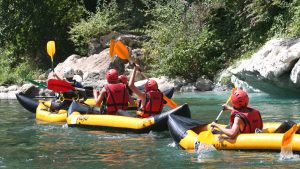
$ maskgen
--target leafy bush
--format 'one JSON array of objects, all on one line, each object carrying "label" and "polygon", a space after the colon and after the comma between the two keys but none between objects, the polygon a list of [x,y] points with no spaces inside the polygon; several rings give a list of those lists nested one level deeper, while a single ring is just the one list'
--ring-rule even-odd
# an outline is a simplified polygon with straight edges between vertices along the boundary
[{"label": "leafy bush", "polygon": [[11,50],[5,49],[1,49],[0,56],[0,66],[1,64],[0,71],[0,84],[20,84],[25,81],[26,78],[32,79],[36,79],[41,72],[41,71],[36,69],[34,65],[33,66],[34,62],[28,62],[30,61],[24,58],[24,60],[19,60],[19,62],[16,62],[12,56],[13,51]]},{"label": "leafy bush", "polygon": [[113,1],[107,5],[106,6],[104,2],[103,8],[97,8],[97,10],[96,14],[94,14],[90,13],[90,17],[86,20],[82,19],[79,23],[75,23],[72,27],[69,32],[70,36],[70,40],[74,43],[76,47],[76,51],[80,53],[81,54],[87,54],[88,44],[91,40],[92,38],[96,38],[99,35],[104,35],[125,25],[122,21],[118,20],[119,17],[121,13],[117,9],[117,5],[115,1]]},{"label": "leafy bush", "polygon": [[173,0],[166,3],[157,3],[154,8],[147,12],[154,16],[154,20],[149,24],[147,33],[152,39],[144,45],[145,51],[145,56],[144,61],[148,63],[149,67],[155,75],[181,76],[187,79],[194,80],[199,76],[206,75],[212,79],[219,70],[227,67],[229,64],[242,57],[249,57],[268,40],[275,37],[295,36],[299,36],[300,30],[300,22],[299,2],[295,0],[291,2],[278,0],[266,1],[253,1],[249,0],[243,1],[230,1],[232,0],[214,1],[207,0],[199,1],[188,1],[189,3],[178,0]]},{"label": "leafy bush", "polygon": [[70,40],[69,41],[67,32],[71,24],[78,21],[84,17],[84,10],[82,4],[82,0],[75,1],[63,0],[39,1],[17,0],[19,1],[0,0],[0,47],[4,48],[8,45],[13,45],[12,52],[15,59],[19,61],[24,55],[28,55],[28,60],[35,60],[39,59],[39,64],[35,66],[43,67],[49,61],[44,57],[39,57],[46,55],[45,48],[47,41],[52,40],[56,40],[57,48],[56,55],[59,55],[58,60],[62,61],[74,51],[74,47]]},{"label": "leafy bush", "polygon": [[79,23],[75,23],[71,28],[69,32],[70,36],[70,40],[74,43],[76,47],[76,51],[83,55],[87,54],[88,45],[93,38],[97,38],[101,35],[105,35],[113,31],[126,32],[132,32],[142,28],[148,20],[146,16],[144,16],[144,12],[143,8],[146,8],[147,1],[144,2],[136,0],[134,1],[131,0],[118,2],[118,4],[116,0],[112,0],[111,2],[105,1],[98,6],[95,14],[90,13],[88,19],[84,20],[82,19]]},{"label": "leafy bush", "polygon": [[204,74],[213,77],[214,73],[221,67],[225,59],[220,51],[223,47],[223,43],[219,38],[215,36],[215,30],[211,30],[207,23],[207,19],[214,8],[218,8],[223,4],[216,2],[205,4],[190,4],[192,5],[182,3],[182,1],[171,1],[165,5],[163,4],[157,4],[155,8],[149,11],[156,19],[148,26],[151,28],[147,33],[151,38],[150,42],[145,43],[145,61],[152,65],[151,66],[154,74],[163,75],[161,74],[167,75],[172,77],[177,76],[192,80],[196,80],[200,76]]},{"label": "leafy bush", "polygon": [[[40,56],[46,56],[45,45],[48,40],[55,40],[57,45],[57,58],[56,63],[63,60],[75,50],[71,41],[75,44],[76,50],[80,55],[86,55],[89,43],[93,39],[111,32],[116,31],[124,33],[148,34],[150,40],[143,44],[144,55],[143,59],[151,73],[156,75],[179,76],[191,80],[196,80],[199,76],[206,75],[212,80],[219,70],[225,68],[232,63],[241,58],[249,57],[268,40],[275,37],[300,37],[300,1],[296,0],[283,1],[279,0],[264,1],[256,0],[233,1],[229,0],[191,0],[187,1],[175,0],[129,0],[125,1],[111,0],[98,0],[96,13],[89,13],[84,8],[83,3],[91,5],[92,1],[75,1],[61,0],[32,2],[23,0],[7,3],[7,0],[0,0],[0,48],[2,48],[0,62],[0,82],[12,83],[18,81],[20,76],[33,76],[37,70],[31,70],[29,66],[42,67],[50,62],[48,58]],[[32,65],[27,60],[38,60],[39,64]]]},{"label": "leafy bush", "polygon": [[288,17],[292,18],[289,20],[285,20],[288,22],[287,25],[287,35],[293,37],[299,37],[300,35],[300,1],[296,0],[294,0],[290,5],[289,9],[290,13],[288,16]]}]

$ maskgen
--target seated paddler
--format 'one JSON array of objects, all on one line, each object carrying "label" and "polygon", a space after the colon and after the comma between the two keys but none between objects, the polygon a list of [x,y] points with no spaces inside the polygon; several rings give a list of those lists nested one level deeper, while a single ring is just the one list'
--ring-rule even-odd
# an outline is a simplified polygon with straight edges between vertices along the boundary
[{"label": "seated paddler", "polygon": [[235,138],[238,134],[245,133],[254,133],[258,130],[259,131],[261,131],[263,127],[263,123],[260,112],[256,109],[254,108],[248,107],[249,98],[247,93],[240,89],[238,89],[232,93],[231,98],[231,102],[233,107],[230,106],[225,104],[223,105],[223,109],[226,110],[231,111],[230,120],[230,127],[228,128],[222,127],[221,125],[214,122],[210,125],[220,130],[221,134],[226,134],[225,138]]},{"label": "seated paddler", "polygon": [[[63,109],[67,110],[72,102],[73,100],[77,100],[81,99],[84,100],[85,98],[85,92],[83,91],[77,91],[69,90],[71,91],[64,92],[60,92],[59,94],[59,98],[58,102],[53,102],[51,105],[51,109],[58,110]],[[66,67],[63,71],[63,78],[60,78],[57,74],[53,73],[53,76],[57,79],[59,80],[63,80],[68,82],[73,86],[77,88],[83,88],[82,84],[74,79],[73,78],[75,74],[75,73],[74,69],[70,67]]]},{"label": "seated paddler", "polygon": [[136,107],[136,104],[133,97],[133,93],[131,89],[129,88],[128,83],[128,78],[124,75],[119,75],[119,77],[118,77],[121,83],[125,84],[129,94],[129,106],[132,107]]},{"label": "seated paddler", "polygon": [[136,94],[141,101],[141,106],[137,112],[137,115],[142,118],[145,118],[159,114],[162,112],[163,108],[165,102],[163,98],[163,93],[158,89],[158,85],[156,81],[152,79],[148,79],[144,86],[144,91],[139,90],[135,85],[134,83],[136,74],[138,69],[140,69],[140,65],[136,65],[133,70],[132,76],[130,77],[129,84],[130,89]]},{"label": "seated paddler", "polygon": [[128,108],[129,96],[128,91],[125,84],[121,83],[118,76],[118,71],[115,69],[111,69],[106,72],[106,79],[108,83],[104,85],[100,92],[98,90],[94,89],[94,97],[96,102],[96,106],[100,106],[101,104],[101,113],[106,113],[112,115],[120,114],[123,115],[122,113],[126,112],[127,108]]}]

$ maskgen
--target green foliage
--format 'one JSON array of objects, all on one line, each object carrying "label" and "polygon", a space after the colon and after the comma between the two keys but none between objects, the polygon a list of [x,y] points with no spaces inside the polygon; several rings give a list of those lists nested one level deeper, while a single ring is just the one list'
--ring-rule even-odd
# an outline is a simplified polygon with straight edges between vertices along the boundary
[{"label": "green foliage", "polygon": [[97,38],[98,35],[104,35],[109,33],[114,30],[117,30],[125,26],[125,23],[120,20],[117,19],[120,18],[121,13],[118,11],[116,2],[114,1],[113,1],[107,5],[105,5],[101,8],[97,8],[97,11],[95,15],[91,13],[90,17],[86,20],[82,20],[78,23],[75,23],[72,27],[69,32],[70,36],[70,40],[74,43],[77,48],[77,53],[78,51],[81,55],[87,54],[88,45],[91,41],[92,38]]},{"label": "green foliage", "polygon": [[291,2],[278,0],[266,1],[257,0],[235,1],[231,0],[215,1],[206,0],[200,1],[187,1],[190,3],[185,3],[179,0],[173,0],[166,3],[157,3],[154,8],[148,11],[155,18],[148,26],[147,34],[151,37],[150,41],[144,44],[145,52],[145,61],[152,67],[148,67],[155,75],[181,76],[187,79],[194,80],[203,75],[206,75],[212,79],[219,70],[226,67],[235,60],[241,57],[249,57],[253,53],[268,40],[275,37],[295,36],[299,36],[300,21],[299,2],[295,0]]},{"label": "green foliage", "polygon": [[66,0],[39,1],[27,0],[0,0],[0,41],[1,55],[0,82],[13,83],[20,82],[20,77],[35,76],[36,72],[39,72],[37,67],[45,69],[50,68],[51,62],[45,50],[46,43],[50,40],[55,40],[57,49],[54,59],[55,64],[62,61],[75,51],[82,55],[87,55],[87,47],[91,40],[114,31],[125,33],[145,34],[150,38],[143,45],[144,55],[143,59],[151,73],[156,75],[179,76],[192,81],[205,74],[212,80],[217,72],[239,59],[249,57],[254,53],[267,41],[275,37],[290,37],[297,38],[300,34],[300,1],[296,0],[283,1],[279,0],[190,0],[186,1],[178,0],[128,0],[124,1],[116,0],[95,0],[91,1],[85,0],[72,1]]},{"label": "green foliage", "polygon": [[12,0],[2,0],[0,3],[0,47],[4,48],[7,46],[13,45],[12,53],[12,57],[19,61],[24,55],[29,56],[28,60],[35,59],[40,61],[40,67],[49,63],[49,58],[46,57],[45,47],[48,40],[55,40],[57,47],[56,56],[60,56],[55,59],[58,61],[62,61],[73,51],[73,47],[68,38],[67,32],[71,24],[78,21],[83,16],[84,12],[80,1],[59,0],[45,1],[23,0],[14,1]]},{"label": "green foliage", "polygon": [[144,9],[148,8],[150,0],[135,0],[119,1],[115,0],[109,1],[104,0],[99,2],[98,6],[96,9],[96,13],[90,13],[88,19],[83,19],[79,22],[73,24],[69,32],[70,36],[70,40],[75,44],[77,52],[82,55],[87,55],[88,45],[92,39],[96,38],[96,39],[113,31],[124,32],[134,32],[139,33],[146,24],[151,17],[145,15]]},{"label": "green foliage", "polygon": [[287,25],[287,32],[288,36],[295,37],[299,37],[300,35],[300,1],[296,0],[292,0],[294,1],[290,4],[289,11],[290,12],[289,17],[291,17],[291,19],[286,21],[289,23]]},{"label": "green foliage", "polygon": [[[0,66],[1,64],[0,71],[0,84],[20,84],[27,78],[32,79],[36,79],[41,72],[41,71],[35,68],[34,63],[27,60],[23,60],[19,62],[16,62],[12,56],[11,58],[12,50],[2,48],[0,54]],[[14,63],[16,67],[11,67],[12,63]]]},{"label": "green foliage", "polygon": [[219,50],[222,49],[223,42],[218,39],[215,35],[215,31],[210,29],[207,23],[207,19],[211,11],[223,4],[217,2],[206,4],[194,4],[190,7],[180,1],[171,1],[165,5],[163,4],[157,4],[155,8],[149,12],[157,19],[148,26],[153,28],[146,32],[151,38],[150,42],[145,43],[145,61],[151,62],[153,73],[158,74],[164,74],[172,77],[177,76],[181,76],[187,79],[195,80],[200,76],[204,74],[213,77],[214,73],[222,66],[222,62],[224,62],[224,58]]}]

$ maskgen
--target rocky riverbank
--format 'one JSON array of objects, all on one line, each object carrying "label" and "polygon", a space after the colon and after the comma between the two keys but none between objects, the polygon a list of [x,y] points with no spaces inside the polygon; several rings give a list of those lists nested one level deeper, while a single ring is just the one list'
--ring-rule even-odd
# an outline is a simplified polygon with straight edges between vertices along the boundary
[{"label": "rocky riverbank", "polygon": [[[129,45],[129,50],[130,48],[132,58],[138,63],[141,63],[141,49],[132,47],[141,45],[138,45],[140,37],[132,35],[121,35],[117,33],[113,32],[112,34],[101,37],[102,44],[100,45],[93,41],[95,43],[91,43],[89,48],[91,56],[86,57],[82,57],[78,55],[72,55],[67,58],[64,62],[57,65],[54,70],[58,76],[62,77],[64,68],[71,67],[75,70],[76,74],[74,78],[85,86],[96,88],[101,85],[106,83],[105,77],[105,73],[109,68],[113,68],[118,69],[119,73],[127,75],[129,79],[129,76],[134,68],[129,64],[127,60],[122,60],[117,57],[111,58],[109,52],[109,41],[111,38],[111,36],[118,37],[117,39],[122,41]],[[166,77],[157,77],[159,78],[149,77],[156,79],[161,90],[164,90],[171,87],[175,87],[176,90],[181,92],[194,91],[205,91],[212,90],[215,84],[210,80],[204,77],[198,78],[196,82],[189,82],[185,80],[180,78],[170,79]],[[16,99],[15,94],[21,92],[31,96],[47,96],[54,95],[54,92],[44,89],[39,88],[30,83],[28,83],[21,86],[12,85],[14,86],[0,86],[0,99]],[[47,72],[42,75],[36,81],[46,84],[47,79],[52,77],[52,72]],[[138,73],[136,79],[139,86],[147,81]],[[104,46],[107,48],[98,53],[95,52],[99,50],[97,46]]]}]

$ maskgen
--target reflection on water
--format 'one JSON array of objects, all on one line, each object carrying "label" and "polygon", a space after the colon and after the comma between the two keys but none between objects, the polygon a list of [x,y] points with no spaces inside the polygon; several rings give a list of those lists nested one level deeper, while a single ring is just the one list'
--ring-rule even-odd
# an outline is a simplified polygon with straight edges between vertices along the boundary
[{"label": "reflection on water", "polygon": [[[246,168],[254,167],[265,168],[300,168],[299,157],[294,155],[292,160],[288,159],[279,160],[280,152],[225,151],[212,150],[208,149],[199,153],[184,151],[174,144],[173,140],[167,131],[159,133],[153,132],[143,134],[121,133],[116,133],[83,129],[79,128],[69,128],[63,123],[54,124],[37,122],[35,119],[35,115],[25,110],[15,101],[0,101],[0,167],[5,168],[96,168],[143,168],[147,169],[160,168]],[[258,93],[250,94],[250,105],[261,110],[264,121],[281,121],[289,119],[299,122],[299,110],[300,100],[285,98],[274,98],[265,94]],[[205,92],[203,93],[195,93],[175,94],[174,99],[178,104],[188,103],[192,112],[192,117],[209,122],[213,121],[217,116],[221,109],[221,105],[227,100],[230,92]],[[229,116],[229,112],[224,112],[219,120],[223,123],[228,123]]]}]

